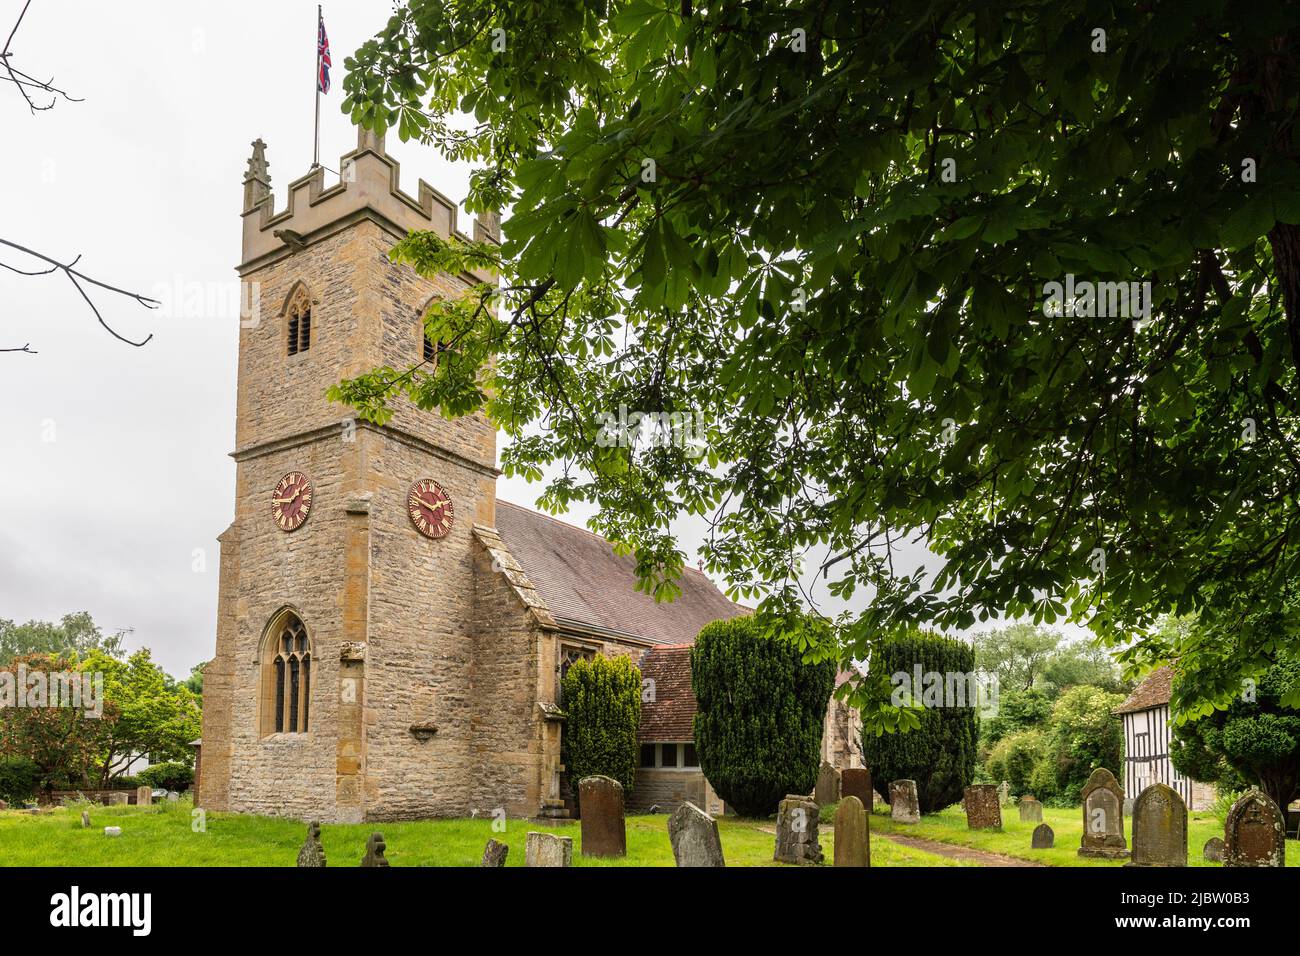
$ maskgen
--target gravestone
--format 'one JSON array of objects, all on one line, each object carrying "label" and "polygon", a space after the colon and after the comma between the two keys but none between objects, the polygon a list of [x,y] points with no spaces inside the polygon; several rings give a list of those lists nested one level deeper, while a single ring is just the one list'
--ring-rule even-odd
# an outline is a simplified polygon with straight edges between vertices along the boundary
[{"label": "gravestone", "polygon": [[487,842],[479,867],[504,867],[510,846],[490,838]]},{"label": "gravestone", "polygon": [[894,821],[904,823],[920,823],[919,801],[916,782],[912,780],[903,779],[892,782],[889,786],[891,813],[891,817]]},{"label": "gravestone", "polygon": [[146,786],[139,786],[136,791],[136,806],[148,806],[152,804],[152,791],[150,787]]},{"label": "gravestone", "polygon": [[1133,798],[1128,798],[1126,797],[1123,802],[1123,811],[1126,817],[1131,817],[1134,807],[1135,802]]},{"label": "gravestone", "polygon": [[993,829],[1000,830],[1002,826],[1001,811],[997,787],[990,784],[976,784],[964,788],[964,804],[969,829]]},{"label": "gravestone", "polygon": [[683,802],[669,818],[667,826],[676,866],[681,867],[725,867],[717,821],[703,810],[689,802]]},{"label": "gravestone", "polygon": [[168,802],[174,803],[179,801],[180,793],[173,791],[168,791],[166,798]]},{"label": "gravestone", "polygon": [[123,791],[116,791],[109,794],[107,798],[107,805],[127,805],[129,798],[127,793]]},{"label": "gravestone", "polygon": [[819,864],[824,860],[819,841],[819,810],[816,802],[803,795],[787,795],[779,804],[777,823],[777,831],[774,861],[796,864]]},{"label": "gravestone", "polygon": [[869,768],[849,768],[841,771],[841,787],[840,792],[841,800],[849,796],[854,796],[858,798],[869,813],[874,805],[874,796],[872,786],[871,772]]},{"label": "gravestone", "polygon": [[578,783],[581,830],[581,852],[583,856],[596,857],[626,857],[626,836],[624,816],[624,794],[622,785],[616,780],[607,776],[596,775],[583,778]]},{"label": "gravestone", "polygon": [[1219,837],[1212,837],[1205,842],[1203,849],[1203,859],[1208,862],[1223,863],[1225,854],[1225,844],[1223,839]]},{"label": "gravestone", "polygon": [[81,822],[82,828],[91,828],[91,819],[88,811],[83,810],[81,813]]},{"label": "gravestone", "polygon": [[1252,788],[1235,802],[1227,815],[1225,826],[1224,867],[1281,867],[1285,865],[1285,821],[1282,813],[1274,801],[1260,790]]},{"label": "gravestone", "polygon": [[9,805],[4,800],[0,800],[0,811],[7,810]]},{"label": "gravestone", "polygon": [[841,772],[827,762],[823,762],[820,767],[815,787],[814,798],[818,806],[829,806],[838,802],[841,797]]},{"label": "gravestone", "polygon": [[1000,805],[1007,806],[1011,804],[1010,787],[1009,782],[1004,780],[998,787],[998,795]]},{"label": "gravestone", "polygon": [[1097,768],[1091,774],[1081,793],[1082,802],[1083,834],[1078,852],[1079,856],[1113,859],[1123,859],[1129,855],[1124,832],[1123,792],[1113,775],[1106,768]]},{"label": "gravestone", "polygon": [[1026,796],[1021,798],[1018,806],[1019,810],[1019,818],[1021,822],[1043,822],[1043,808],[1042,803],[1032,796]]},{"label": "gravestone", "polygon": [[312,821],[308,824],[306,840],[301,848],[297,858],[297,867],[306,868],[322,868],[327,866],[326,857],[320,838],[320,823]]},{"label": "gravestone", "polygon": [[572,859],[572,838],[534,831],[529,831],[526,838],[525,863],[526,867],[570,867]]},{"label": "gravestone", "polygon": [[390,867],[389,861],[385,858],[386,844],[381,833],[373,832],[367,840],[367,848],[359,867]]},{"label": "gravestone", "polygon": [[111,837],[120,837],[122,833],[121,827],[115,826],[106,826],[103,831],[106,836]]},{"label": "gravestone", "polygon": [[841,800],[834,817],[834,867],[870,867],[869,817],[861,801],[856,796],[846,796]]},{"label": "gravestone", "polygon": [[1054,847],[1054,832],[1050,825],[1046,823],[1041,823],[1034,829],[1031,840],[1031,849],[1048,849]]},{"label": "gravestone", "polygon": [[1132,827],[1132,857],[1128,866],[1143,867],[1188,866],[1187,840],[1188,828],[1187,808],[1180,793],[1165,784],[1157,782],[1145,788],[1135,800]]}]

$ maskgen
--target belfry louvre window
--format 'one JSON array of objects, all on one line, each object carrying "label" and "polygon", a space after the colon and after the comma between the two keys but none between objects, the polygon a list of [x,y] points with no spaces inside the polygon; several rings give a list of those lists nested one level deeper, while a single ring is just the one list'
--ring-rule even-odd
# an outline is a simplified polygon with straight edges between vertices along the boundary
[{"label": "belfry louvre window", "polygon": [[263,734],[280,733],[305,733],[309,730],[311,673],[312,663],[310,644],[304,625],[294,614],[286,613],[268,640],[265,667],[262,725]]},{"label": "belfry louvre window", "polygon": [[287,325],[288,355],[294,355],[305,351],[310,347],[312,314],[311,301],[305,290],[300,288],[294,295],[287,310]]}]

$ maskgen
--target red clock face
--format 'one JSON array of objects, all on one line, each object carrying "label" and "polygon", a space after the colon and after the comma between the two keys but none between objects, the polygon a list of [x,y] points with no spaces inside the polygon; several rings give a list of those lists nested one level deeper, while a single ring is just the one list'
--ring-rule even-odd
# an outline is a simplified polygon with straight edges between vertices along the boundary
[{"label": "red clock face", "polygon": [[454,517],[452,501],[445,491],[432,479],[421,479],[413,484],[408,493],[408,513],[413,524],[418,531],[427,537],[435,539],[445,536],[451,529]]},{"label": "red clock face", "polygon": [[313,493],[312,485],[304,474],[297,472],[292,472],[285,475],[276,486],[273,496],[273,515],[279,528],[286,532],[296,530],[306,521],[310,511]]}]

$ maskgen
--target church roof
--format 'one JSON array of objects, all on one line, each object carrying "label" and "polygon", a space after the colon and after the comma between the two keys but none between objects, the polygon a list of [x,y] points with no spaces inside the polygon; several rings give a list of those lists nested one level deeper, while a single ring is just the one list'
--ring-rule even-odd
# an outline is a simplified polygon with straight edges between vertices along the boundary
[{"label": "church roof", "polygon": [[656,602],[652,596],[636,590],[635,557],[616,555],[608,539],[525,507],[498,499],[496,511],[497,532],[560,625],[606,632],[660,644],[691,644],[704,624],[749,613],[749,609],[728,600],[706,575],[695,569],[685,568],[680,583],[683,591],[675,600]]},{"label": "church roof", "polygon": [[643,680],[653,680],[653,694],[643,701],[638,737],[642,742],[693,741],[693,721],[698,705],[692,686],[690,664],[691,644],[676,644],[653,647],[643,653],[638,663]]},{"label": "church roof", "polygon": [[1171,700],[1173,672],[1172,668],[1165,666],[1154,670],[1113,713],[1118,714],[1133,713],[1168,704]]}]

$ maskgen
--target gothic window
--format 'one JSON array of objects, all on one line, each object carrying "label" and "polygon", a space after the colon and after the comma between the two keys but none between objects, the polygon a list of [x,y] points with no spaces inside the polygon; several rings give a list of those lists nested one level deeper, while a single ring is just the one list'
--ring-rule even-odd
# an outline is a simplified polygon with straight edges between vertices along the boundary
[{"label": "gothic window", "polygon": [[274,733],[306,733],[309,729],[311,666],[312,662],[309,639],[305,628],[298,616],[286,611],[273,626],[268,636],[264,661],[263,710],[261,718],[263,736]]},{"label": "gothic window", "polygon": [[[560,682],[558,687],[562,688],[563,680],[572,665],[579,660],[592,660],[595,656],[595,650],[591,648],[572,645],[562,645],[560,651],[560,660],[558,668]],[[557,698],[562,697],[562,691],[557,694]],[[561,705],[563,700],[558,700]]]},{"label": "gothic window", "polygon": [[300,286],[292,295],[286,311],[287,321],[287,349],[290,356],[306,351],[310,347],[311,337],[312,305],[310,296],[304,287]]}]

